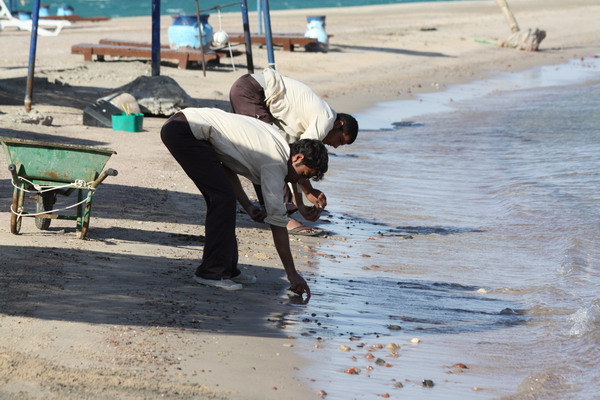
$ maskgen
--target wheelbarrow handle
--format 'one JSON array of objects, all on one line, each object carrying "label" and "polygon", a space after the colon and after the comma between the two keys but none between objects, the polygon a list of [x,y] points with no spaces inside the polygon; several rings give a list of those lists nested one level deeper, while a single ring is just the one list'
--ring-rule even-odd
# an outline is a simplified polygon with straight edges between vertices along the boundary
[{"label": "wheelbarrow handle", "polygon": [[10,171],[12,176],[12,180],[14,184],[18,184],[17,183],[19,179],[18,178],[17,168],[15,164],[9,164],[8,166],[8,170]]},{"label": "wheelbarrow handle", "polygon": [[94,188],[101,184],[106,178],[108,176],[116,176],[118,175],[118,171],[114,169],[110,168],[105,171],[104,170],[96,180],[92,182],[91,187]]}]

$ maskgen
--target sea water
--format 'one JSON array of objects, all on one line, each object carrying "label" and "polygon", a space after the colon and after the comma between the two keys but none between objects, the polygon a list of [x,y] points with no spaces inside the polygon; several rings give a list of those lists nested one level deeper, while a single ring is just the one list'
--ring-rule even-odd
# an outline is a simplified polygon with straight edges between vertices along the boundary
[{"label": "sea water", "polygon": [[[355,144],[333,150],[327,179],[314,185],[324,191],[330,200],[321,227],[332,233],[315,251],[307,276],[314,295],[307,305],[290,304],[290,313],[281,317],[302,344],[295,347],[311,362],[301,375],[315,392],[323,390],[331,400],[394,398],[415,399],[597,399],[600,371],[600,58],[589,58],[560,65],[503,75],[416,99],[422,109],[403,101],[385,103],[358,115],[359,122],[372,130],[361,131]],[[377,125],[378,109],[387,110]],[[446,111],[428,114],[443,105]]]},{"label": "sea water", "polygon": [[[43,3],[50,5],[50,15],[56,15],[57,8],[66,4],[73,6],[75,14],[88,17],[94,16],[119,17],[142,16],[151,15],[152,5],[152,0],[134,1],[106,0],[64,0],[66,1],[48,2]],[[421,2],[426,1],[449,1],[447,0],[322,0],[317,1],[295,0],[269,0],[269,9],[274,10],[342,7]],[[186,0],[160,0],[161,15],[178,14],[182,13],[191,14],[196,14],[196,6],[194,1]],[[199,6],[200,10],[208,9],[217,5],[222,6],[235,3],[235,1],[224,0],[219,2],[215,1],[208,2],[204,0],[199,0]],[[247,4],[250,11],[256,11],[259,3],[255,0],[247,0]],[[26,0],[24,6],[19,6],[18,9],[30,11],[33,0]],[[240,12],[239,6],[224,7],[222,12]],[[454,2],[463,0],[450,0]],[[6,0],[7,5],[11,0]]]}]

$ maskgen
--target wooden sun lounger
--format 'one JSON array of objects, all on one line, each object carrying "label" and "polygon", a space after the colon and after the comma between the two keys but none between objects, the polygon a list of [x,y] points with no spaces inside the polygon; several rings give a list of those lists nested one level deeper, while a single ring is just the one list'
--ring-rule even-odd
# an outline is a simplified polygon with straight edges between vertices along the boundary
[{"label": "wooden sun lounger", "polygon": [[[71,54],[82,54],[85,61],[93,61],[93,56],[95,56],[97,61],[104,61],[104,56],[120,57],[141,58],[152,59],[151,47],[131,46],[126,46],[103,44],[95,44],[83,43],[74,45],[71,48]],[[160,55],[160,59],[173,59],[178,60],[178,67],[182,69],[188,69],[191,62],[202,62],[201,55],[198,50],[188,50],[180,49],[176,50],[165,48],[161,48]],[[212,52],[206,52],[204,55],[206,62],[219,63],[220,54]]]},{"label": "wooden sun lounger", "polygon": [[[317,39],[304,37],[304,35],[300,33],[279,33],[272,36],[272,40],[273,44],[283,46],[283,49],[287,51],[294,51],[295,46],[304,46],[307,44],[317,42]],[[229,33],[229,39],[231,43],[244,43],[245,41],[244,33]],[[266,44],[266,39],[265,35],[251,35],[251,42],[254,43],[264,45]],[[329,35],[331,38],[333,35]]]},{"label": "wooden sun lounger", "polygon": [[72,22],[85,21],[95,22],[102,21],[110,20],[110,17],[82,17],[78,15],[74,14],[73,15],[61,16],[49,16],[39,17],[40,19],[63,20],[67,20]]},{"label": "wooden sun lounger", "polygon": [[[117,39],[101,39],[98,44],[109,45],[125,46],[140,47],[151,47],[151,43],[142,41],[129,41]],[[221,56],[230,56],[228,48],[221,48],[219,49],[210,49]],[[243,54],[244,52],[236,49],[232,49],[232,55],[237,56]],[[161,45],[161,49],[170,49],[168,44]]]}]

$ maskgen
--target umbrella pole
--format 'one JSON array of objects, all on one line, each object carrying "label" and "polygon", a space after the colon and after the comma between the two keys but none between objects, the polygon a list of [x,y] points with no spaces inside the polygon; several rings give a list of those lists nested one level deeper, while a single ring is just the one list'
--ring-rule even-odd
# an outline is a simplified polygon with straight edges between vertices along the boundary
[{"label": "umbrella pole", "polygon": [[160,46],[161,48],[160,39],[160,0],[152,0],[152,48],[151,52],[152,62],[152,76],[160,76]]},{"label": "umbrella pole", "polygon": [[268,59],[269,67],[275,69],[274,53],[273,48],[272,35],[270,15],[269,4],[269,0],[262,0],[262,5],[264,17],[266,46],[267,44]]},{"label": "umbrella pole", "polygon": [[199,1],[197,0],[195,2],[196,6],[196,10],[197,22],[199,34],[200,47],[201,57],[202,62],[203,76],[206,77],[206,65],[204,52],[203,43],[203,37],[200,18]]},{"label": "umbrella pole", "polygon": [[254,69],[252,52],[251,41],[251,37],[249,29],[249,22],[248,11],[247,0],[241,0],[240,4],[242,13],[243,29],[245,41],[245,46],[247,63],[247,67],[248,73],[252,74],[254,73]]},{"label": "umbrella pole", "polygon": [[33,85],[35,65],[37,43],[38,27],[39,16],[40,0],[35,0],[33,6],[32,22],[32,26],[30,44],[29,63],[25,98],[24,103],[25,109],[27,112],[31,111],[32,100],[33,94]]}]

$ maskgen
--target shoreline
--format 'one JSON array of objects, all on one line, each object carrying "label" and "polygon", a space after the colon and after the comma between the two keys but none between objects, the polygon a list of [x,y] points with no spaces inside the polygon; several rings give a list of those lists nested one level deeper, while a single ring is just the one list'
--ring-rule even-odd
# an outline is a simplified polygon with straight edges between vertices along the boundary
[{"label": "shoreline", "polygon": [[[7,30],[0,32],[7,49],[0,56],[0,135],[110,147],[118,152],[106,165],[121,172],[98,187],[88,241],[76,240],[72,222],[53,221],[50,232],[36,231],[31,219],[24,221],[20,236],[9,234],[10,175],[4,166],[0,168],[0,240],[3,254],[0,335],[7,339],[0,347],[0,398],[20,393],[31,398],[107,398],[129,394],[133,399],[180,393],[178,398],[281,399],[305,399],[317,396],[301,377],[307,362],[288,331],[278,328],[287,308],[296,307],[285,295],[286,282],[267,230],[240,216],[238,233],[242,266],[258,274],[260,281],[238,295],[202,289],[188,280],[200,253],[204,205],[194,186],[177,170],[156,135],[165,119],[145,118],[145,132],[131,134],[81,125],[81,108],[108,89],[122,86],[150,70],[148,62],[126,60],[88,63],[69,52],[73,44],[113,37],[131,40],[149,40],[149,17],[126,17],[99,23],[79,23],[64,29],[58,37],[39,37],[36,77],[48,79],[48,84],[35,84],[34,109],[54,117],[51,127],[19,123],[30,33]],[[479,44],[475,40],[501,41],[511,32],[495,2],[421,3],[344,8],[271,11],[273,31],[305,31],[305,14],[327,15],[327,31],[333,35],[330,53],[274,52],[279,71],[312,86],[338,111],[356,113],[384,101],[413,99],[416,94],[441,91],[453,84],[474,81],[496,71],[518,71],[541,65],[552,65],[600,52],[599,31],[592,9],[600,10],[600,6],[589,0],[564,5],[561,1],[513,0],[510,5],[522,29],[538,27],[549,32],[538,53],[530,53]],[[160,73],[176,80],[189,95],[209,106],[227,107],[229,87],[246,69],[233,71],[226,57],[218,67],[208,69],[205,78],[200,69],[180,70],[163,64]],[[311,271],[311,254],[333,238],[294,237],[292,246],[299,272]],[[223,28],[228,32],[240,31],[239,16],[223,14]],[[266,66],[266,50],[252,46],[256,71]],[[161,18],[163,42],[170,17]],[[250,13],[251,31],[257,18]],[[233,59],[244,65],[245,56]],[[5,103],[4,91],[12,98]]]}]

